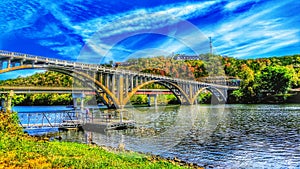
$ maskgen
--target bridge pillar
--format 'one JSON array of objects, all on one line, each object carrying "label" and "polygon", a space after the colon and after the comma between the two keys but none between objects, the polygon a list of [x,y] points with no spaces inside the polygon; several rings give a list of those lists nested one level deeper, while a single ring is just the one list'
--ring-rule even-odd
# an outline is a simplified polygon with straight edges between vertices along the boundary
[{"label": "bridge pillar", "polygon": [[125,82],[124,86],[125,84],[124,88],[125,92],[125,96],[127,96],[129,87],[129,83],[128,85],[129,81],[129,79],[127,78],[129,78],[127,74],[125,74]]},{"label": "bridge pillar", "polygon": [[131,91],[132,91],[134,87],[133,84],[133,77],[134,79],[133,75],[130,75],[130,87]]},{"label": "bridge pillar", "polygon": [[11,59],[8,59],[7,62],[7,68],[10,68],[11,66]]},{"label": "bridge pillar", "polygon": [[155,97],[154,98],[154,105],[156,108],[157,104],[157,94],[148,94],[148,106],[151,107],[151,96]]},{"label": "bridge pillar", "polygon": [[140,76],[140,84],[143,84],[143,80],[144,81],[142,76],[141,78]]},{"label": "bridge pillar", "polygon": [[111,86],[111,90],[114,95],[116,95],[115,86],[116,82],[115,84],[116,80],[115,76],[117,75],[113,74],[112,74],[112,79]]},{"label": "bridge pillar", "polygon": [[12,108],[12,98],[14,95],[14,91],[12,90],[10,90],[8,94],[7,92],[7,96],[6,99],[2,99],[1,101],[1,105],[3,110],[9,112],[11,112]]},{"label": "bridge pillar", "polygon": [[73,107],[76,109],[78,105],[77,104],[77,98],[73,98]]},{"label": "bridge pillar", "polygon": [[[189,84],[189,88],[188,86],[189,90],[189,96],[190,102],[192,102],[193,94],[193,88],[192,84]],[[190,103],[193,104],[195,103]]]},{"label": "bridge pillar", "polygon": [[109,84],[110,86],[109,81],[109,74],[105,74],[105,85],[109,90]]},{"label": "bridge pillar", "polygon": [[84,108],[84,97],[80,97],[80,109],[83,110]]},{"label": "bridge pillar", "polygon": [[124,79],[123,75],[119,75],[117,79],[117,94],[119,101],[120,104],[123,105],[124,88]]},{"label": "bridge pillar", "polygon": [[73,100],[74,108],[77,108],[78,107],[77,100],[79,97],[80,101],[80,109],[83,110],[84,108],[84,100],[85,94],[83,93],[74,93],[73,96]]},{"label": "bridge pillar", "polygon": [[103,83],[103,76],[102,72],[100,72],[98,77],[99,79],[99,81],[102,85]]},{"label": "bridge pillar", "polygon": [[5,110],[6,104],[6,103],[5,99],[1,99],[1,110]]},{"label": "bridge pillar", "polygon": [[135,86],[138,86],[138,76],[134,77],[135,79]]}]

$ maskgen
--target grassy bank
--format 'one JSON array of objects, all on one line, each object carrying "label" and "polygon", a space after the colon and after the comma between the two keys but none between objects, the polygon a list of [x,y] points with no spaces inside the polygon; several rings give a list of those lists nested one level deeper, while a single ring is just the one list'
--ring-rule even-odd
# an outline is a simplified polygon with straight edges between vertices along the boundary
[{"label": "grassy bank", "polygon": [[111,152],[97,146],[67,142],[49,141],[36,138],[27,135],[23,133],[21,128],[17,125],[17,114],[5,113],[0,112],[0,168],[188,168],[188,166],[180,166],[176,163],[162,159],[159,159],[137,153],[129,152]]}]

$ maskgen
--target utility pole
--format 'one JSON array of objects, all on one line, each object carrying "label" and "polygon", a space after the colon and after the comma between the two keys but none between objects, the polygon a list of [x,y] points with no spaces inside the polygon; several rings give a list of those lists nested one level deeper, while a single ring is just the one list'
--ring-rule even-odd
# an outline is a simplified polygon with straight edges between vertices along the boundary
[{"label": "utility pole", "polygon": [[210,50],[210,52],[211,56],[212,54],[212,39],[213,38],[209,37]]}]

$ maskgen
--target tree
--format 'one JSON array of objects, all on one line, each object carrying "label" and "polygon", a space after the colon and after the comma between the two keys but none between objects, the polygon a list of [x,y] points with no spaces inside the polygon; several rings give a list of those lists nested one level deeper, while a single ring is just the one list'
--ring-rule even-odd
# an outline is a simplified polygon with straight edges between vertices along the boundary
[{"label": "tree", "polygon": [[264,97],[271,95],[286,94],[291,87],[292,83],[292,79],[295,72],[290,68],[282,66],[269,66],[267,67],[260,72],[262,73],[258,76],[259,86],[259,94]]},{"label": "tree", "polygon": [[253,102],[253,99],[256,95],[256,89],[258,85],[256,84],[254,71],[249,67],[245,64],[244,64],[242,65],[241,66],[240,71],[238,74],[239,78],[243,79],[242,80],[241,84],[239,89],[234,91],[232,94],[236,99],[236,101],[243,102]]}]

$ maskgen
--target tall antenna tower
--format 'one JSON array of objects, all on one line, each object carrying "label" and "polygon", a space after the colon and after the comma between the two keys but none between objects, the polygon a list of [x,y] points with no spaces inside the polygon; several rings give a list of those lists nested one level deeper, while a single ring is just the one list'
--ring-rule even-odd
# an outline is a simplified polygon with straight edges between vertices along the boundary
[{"label": "tall antenna tower", "polygon": [[213,53],[212,48],[212,39],[213,38],[209,37],[210,49],[210,54],[212,57],[212,51]]}]

